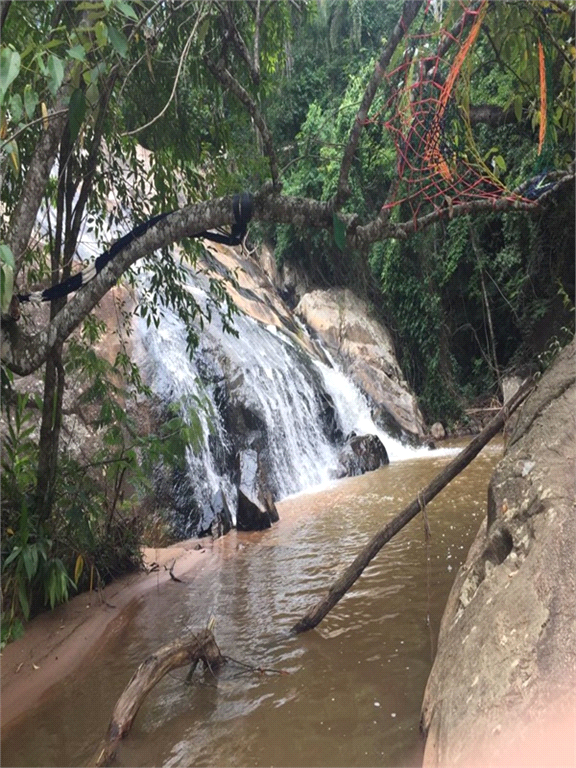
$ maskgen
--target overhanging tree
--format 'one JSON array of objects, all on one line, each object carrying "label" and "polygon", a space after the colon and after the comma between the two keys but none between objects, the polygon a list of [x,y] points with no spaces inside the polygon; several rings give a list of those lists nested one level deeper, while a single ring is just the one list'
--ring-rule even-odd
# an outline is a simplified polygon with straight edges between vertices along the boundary
[{"label": "overhanging tree", "polygon": [[[541,209],[560,187],[573,184],[574,168],[571,157],[546,176],[547,189],[534,200],[522,195],[532,180],[525,178],[516,194],[461,200],[439,195],[414,211],[397,205],[400,187],[392,183],[377,208],[357,212],[351,206],[354,170],[376,109],[394,96],[392,75],[401,65],[405,82],[416,83],[420,55],[409,35],[415,27],[435,24],[423,0],[406,0],[366,80],[358,107],[352,112],[328,193],[315,197],[283,193],[285,171],[263,106],[282,97],[279,87],[293,28],[314,6],[301,0],[228,2],[221,0],[173,3],[114,0],[15,4],[2,0],[1,152],[4,216],[2,222],[2,364],[13,373],[24,377],[46,365],[36,501],[45,518],[50,515],[58,449],[64,387],[63,356],[66,342],[110,289],[144,257],[165,285],[162,295],[190,317],[197,311],[179,288],[182,275],[169,255],[153,255],[197,232],[234,224],[232,193],[250,185],[254,192],[252,220],[324,230],[334,236],[342,261],[352,250],[365,254],[371,244],[389,239],[404,240],[437,222],[482,212],[531,211]],[[169,210],[175,211],[131,242],[71,298],[53,303],[44,327],[32,331],[23,320],[11,287],[27,280],[56,283],[70,275],[82,227],[89,217],[96,232],[110,219],[128,229],[127,214],[138,220]],[[453,41],[470,39],[481,6],[486,17],[478,35],[497,27],[490,14],[509,14],[514,25],[533,25],[549,43],[549,63],[562,78],[562,93],[551,117],[556,129],[571,132],[565,118],[573,89],[574,49],[564,20],[573,18],[573,4],[552,2],[522,9],[512,2],[502,9],[480,3],[454,3],[449,35],[436,37],[439,55],[455,64],[462,49]],[[471,119],[489,124],[514,118],[542,120],[543,110],[525,94],[525,103],[482,105],[470,110]],[[48,262],[32,246],[41,207],[49,211]],[[503,61],[526,61],[507,39],[492,35],[490,42]],[[519,73],[527,95],[537,77],[537,65]],[[138,137],[155,150],[148,168],[137,152]],[[113,187],[120,203],[109,212],[107,196]],[[166,125],[178,125],[180,130],[162,130]]]},{"label": "overhanging tree", "polygon": [[[424,4],[418,0],[407,0],[399,20],[374,67],[357,112],[351,124],[349,137],[342,154],[336,191],[331,200],[324,201],[283,195],[279,163],[274,142],[258,104],[258,90],[261,86],[260,43],[266,17],[281,3],[183,3],[191,21],[216,23],[210,43],[196,43],[204,52],[202,61],[222,87],[223,96],[237,98],[251,118],[269,167],[269,178],[254,195],[253,220],[288,223],[333,230],[335,212],[344,226],[346,246],[353,249],[387,238],[404,239],[448,215],[439,207],[410,220],[392,222],[386,204],[372,221],[361,223],[355,214],[341,212],[350,195],[349,174],[374,99],[395,52]],[[13,371],[24,376],[41,366],[55,347],[62,343],[116,281],[139,259],[194,232],[233,224],[232,200],[230,195],[184,206],[128,246],[107,268],[53,315],[48,327],[31,336],[23,331],[5,335],[3,362]],[[4,238],[13,255],[15,279],[20,272],[35,222],[59,151],[59,184],[64,184],[70,146],[80,137],[79,123],[83,125],[86,99],[83,87],[73,88],[83,61],[75,60],[72,46],[60,62],[61,74],[48,83],[54,91],[51,109],[44,101],[44,124],[24,175]],[[88,36],[106,35],[109,51],[93,42],[87,43],[100,55],[99,65],[109,65],[105,78],[93,68],[88,77],[88,88],[95,85],[98,76],[97,100],[89,117],[95,118],[89,161],[81,172],[81,203],[90,196],[98,163],[103,163],[104,126],[111,96],[120,81],[118,59],[127,54],[129,45],[161,9],[161,4],[147,6],[143,18],[128,25],[128,35],[103,19],[115,9],[129,18],[136,13],[128,3],[102,3],[95,1],[79,4],[81,19],[74,34],[81,34],[82,24],[90,25]],[[505,198],[481,200],[452,205],[450,218],[481,211],[534,210],[541,201]],[[558,185],[572,182],[572,166],[548,176]],[[85,206],[77,203],[71,241],[74,246]],[[21,133],[11,118],[12,101],[4,115],[5,132]],[[251,38],[247,43],[234,16],[245,14]],[[16,139],[4,138],[4,156],[12,157]],[[14,67],[16,49],[9,42],[5,48],[10,68]],[[7,83],[6,93],[19,83]],[[241,68],[245,74],[245,85],[238,74]],[[69,263],[74,251],[64,254]]]}]

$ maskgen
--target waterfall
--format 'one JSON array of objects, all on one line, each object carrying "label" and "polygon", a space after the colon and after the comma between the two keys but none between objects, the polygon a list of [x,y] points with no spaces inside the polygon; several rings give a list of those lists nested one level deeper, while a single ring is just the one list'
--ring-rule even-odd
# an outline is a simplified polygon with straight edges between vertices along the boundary
[{"label": "waterfall", "polygon": [[[415,453],[381,431],[373,422],[367,401],[354,384],[326,354],[329,364],[313,356],[293,335],[242,314],[233,319],[237,336],[225,332],[219,317],[215,316],[201,331],[199,347],[191,358],[187,351],[185,324],[168,308],[164,307],[158,327],[138,319],[136,336],[140,347],[139,363],[145,380],[161,403],[178,405],[185,420],[192,406],[202,427],[199,444],[186,450],[186,473],[172,477],[176,526],[181,535],[195,535],[208,532],[215,519],[225,511],[235,525],[239,489],[260,503],[264,492],[269,492],[275,500],[327,483],[335,477],[339,449],[350,432],[378,434],[393,460]],[[200,304],[207,297],[198,277],[194,276],[195,285],[188,287]]]}]

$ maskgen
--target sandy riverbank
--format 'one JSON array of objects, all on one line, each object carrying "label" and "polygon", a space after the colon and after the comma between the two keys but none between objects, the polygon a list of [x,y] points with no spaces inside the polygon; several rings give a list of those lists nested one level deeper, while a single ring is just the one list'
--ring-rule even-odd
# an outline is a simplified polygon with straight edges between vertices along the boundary
[{"label": "sandy riverbank", "polygon": [[1,726],[3,730],[16,721],[47,695],[51,687],[75,671],[89,655],[93,655],[101,644],[127,623],[136,612],[139,599],[147,592],[171,580],[170,568],[176,578],[186,580],[193,577],[195,571],[205,571],[212,563],[211,539],[184,541],[168,548],[144,548],[144,564],[149,568],[155,562],[159,568],[150,572],[140,572],[127,575],[109,584],[99,593],[84,593],[76,596],[53,611],[42,614],[28,623],[24,636],[9,644],[3,651],[1,657]]}]

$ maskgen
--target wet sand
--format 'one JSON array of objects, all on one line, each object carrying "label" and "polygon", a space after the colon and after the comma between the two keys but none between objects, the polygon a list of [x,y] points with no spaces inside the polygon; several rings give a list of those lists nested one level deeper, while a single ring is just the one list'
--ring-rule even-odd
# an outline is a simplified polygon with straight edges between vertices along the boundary
[{"label": "wet sand", "polygon": [[5,647],[1,655],[1,706],[0,721],[2,730],[13,724],[32,707],[46,696],[52,686],[74,672],[88,656],[95,654],[101,644],[130,621],[137,609],[139,600],[144,594],[171,580],[170,569],[174,577],[185,581],[194,577],[195,572],[204,571],[212,565],[211,539],[193,539],[165,548],[147,548],[143,549],[144,563],[148,570],[155,562],[159,568],[149,572],[143,571],[129,574],[111,583],[99,592],[83,593],[74,597],[68,602],[36,617],[27,624],[23,636]]}]

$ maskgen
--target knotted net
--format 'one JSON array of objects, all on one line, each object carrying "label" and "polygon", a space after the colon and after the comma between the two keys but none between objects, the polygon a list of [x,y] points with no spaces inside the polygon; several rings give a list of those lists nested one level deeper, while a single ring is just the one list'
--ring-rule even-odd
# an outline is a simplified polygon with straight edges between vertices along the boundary
[{"label": "knotted net", "polygon": [[[393,138],[397,154],[397,178],[384,209],[390,209],[402,203],[408,203],[414,217],[439,207],[447,207],[477,199],[519,199],[509,191],[498,177],[498,168],[490,166],[477,149],[470,122],[468,73],[471,51],[477,40],[488,6],[488,0],[483,0],[469,7],[459,2],[459,21],[450,29],[437,23],[433,32],[425,33],[421,31],[408,37],[402,63],[386,75],[390,97],[369,121],[382,122]],[[428,2],[427,13],[432,15],[432,3]]]}]

